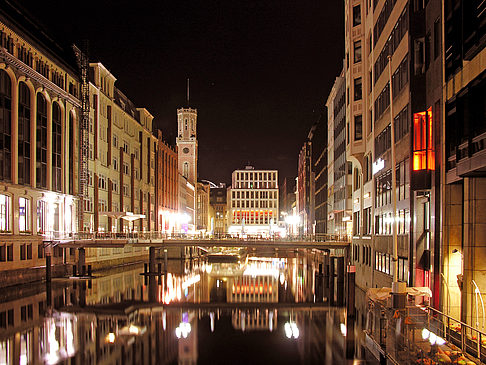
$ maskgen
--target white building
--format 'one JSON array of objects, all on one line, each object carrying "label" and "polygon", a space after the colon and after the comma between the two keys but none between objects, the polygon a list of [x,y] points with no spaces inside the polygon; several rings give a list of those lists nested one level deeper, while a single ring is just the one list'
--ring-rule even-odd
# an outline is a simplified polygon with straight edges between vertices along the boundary
[{"label": "white building", "polygon": [[278,181],[278,170],[254,170],[252,166],[248,166],[243,170],[235,170],[232,175],[232,185],[228,192],[228,234],[253,234],[270,235],[278,231],[279,198]]}]

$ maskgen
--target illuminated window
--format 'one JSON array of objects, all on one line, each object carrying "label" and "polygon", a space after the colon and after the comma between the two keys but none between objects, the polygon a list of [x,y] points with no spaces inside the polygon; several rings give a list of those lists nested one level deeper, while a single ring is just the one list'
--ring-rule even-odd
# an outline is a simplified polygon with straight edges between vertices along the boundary
[{"label": "illuminated window", "polygon": [[61,126],[61,110],[58,103],[54,102],[52,108],[52,173],[52,189],[56,191],[61,191],[62,174],[61,173],[61,153],[62,149],[61,144],[61,135],[62,131]]},{"label": "illuminated window", "polygon": [[10,224],[11,204],[11,197],[7,195],[0,194],[0,231],[10,231]]},{"label": "illuminated window", "polygon": [[30,204],[30,200],[26,198],[20,197],[19,200],[19,231],[22,232],[26,232],[30,230],[30,219],[31,215]]},{"label": "illuminated window", "polygon": [[36,186],[39,188],[47,188],[47,102],[45,98],[42,94],[38,93],[37,96],[36,134],[37,138],[36,143]]},{"label": "illuminated window", "polygon": [[47,202],[40,200],[37,203],[37,232],[40,233],[45,232],[47,228]]},{"label": "illuminated window", "polygon": [[414,129],[413,152],[413,165],[412,167],[414,171],[425,170],[435,170],[435,157],[433,131],[433,121],[432,108],[430,108],[425,112],[414,113]]},{"label": "illuminated window", "polygon": [[30,116],[31,114],[30,91],[26,84],[23,82],[19,82],[19,92],[18,121],[19,119],[18,128],[18,184],[30,184],[30,152],[31,140],[30,136],[31,126]]}]

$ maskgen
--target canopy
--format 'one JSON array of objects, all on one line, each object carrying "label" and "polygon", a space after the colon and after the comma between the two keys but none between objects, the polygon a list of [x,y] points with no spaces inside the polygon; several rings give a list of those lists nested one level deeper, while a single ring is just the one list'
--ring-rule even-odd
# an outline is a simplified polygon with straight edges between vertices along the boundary
[{"label": "canopy", "polygon": [[[368,297],[373,300],[385,300],[391,297],[391,288],[384,287],[382,288],[372,288],[368,289],[367,294]],[[432,291],[427,287],[406,287],[406,291],[408,295],[419,296],[425,296],[432,297]]]},{"label": "canopy", "polygon": [[131,212],[126,212],[126,215],[122,216],[121,218],[127,221],[132,222],[139,219],[145,218],[145,215],[143,214],[135,214]]},{"label": "canopy", "polygon": [[130,222],[132,222],[139,219],[145,218],[145,214],[135,214],[131,212],[113,211],[108,211],[106,212],[100,212],[100,215],[104,215],[113,218],[118,219],[120,218]]}]

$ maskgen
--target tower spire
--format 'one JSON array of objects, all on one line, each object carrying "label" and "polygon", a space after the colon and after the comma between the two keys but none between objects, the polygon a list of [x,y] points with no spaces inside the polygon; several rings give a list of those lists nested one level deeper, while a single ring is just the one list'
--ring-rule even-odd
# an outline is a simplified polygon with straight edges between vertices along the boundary
[{"label": "tower spire", "polygon": [[189,106],[189,95],[190,97],[189,90],[189,86],[190,86],[189,82],[189,78],[187,78],[187,106]]}]

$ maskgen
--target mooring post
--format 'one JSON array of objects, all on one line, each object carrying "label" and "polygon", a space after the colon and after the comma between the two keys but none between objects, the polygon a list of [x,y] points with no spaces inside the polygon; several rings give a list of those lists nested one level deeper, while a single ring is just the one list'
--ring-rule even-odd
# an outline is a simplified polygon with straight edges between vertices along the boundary
[{"label": "mooring post", "polygon": [[149,246],[149,274],[155,274],[156,270],[155,269],[156,262],[155,255],[155,247],[151,246],[150,248]]},{"label": "mooring post", "polygon": [[330,300],[329,286],[330,280],[329,278],[330,274],[330,254],[329,250],[325,250],[324,261],[323,281],[324,285],[323,292],[324,297],[327,301],[328,304]]},{"label": "mooring post", "polygon": [[78,271],[80,276],[85,276],[86,272],[85,273],[86,268],[85,263],[85,249],[82,247],[78,249]]},{"label": "mooring post", "polygon": [[334,305],[335,289],[334,280],[335,282],[335,257],[330,256],[329,261],[329,305]]},{"label": "mooring post", "polygon": [[354,265],[347,265],[346,292],[346,300],[347,318],[355,318],[355,275],[356,269]]},{"label": "mooring post", "polygon": [[344,305],[344,288],[345,282],[344,275],[345,277],[344,257],[342,256],[338,257],[337,258],[337,283],[336,281],[337,287],[337,305],[341,307]]}]

